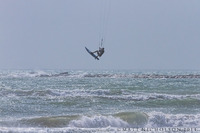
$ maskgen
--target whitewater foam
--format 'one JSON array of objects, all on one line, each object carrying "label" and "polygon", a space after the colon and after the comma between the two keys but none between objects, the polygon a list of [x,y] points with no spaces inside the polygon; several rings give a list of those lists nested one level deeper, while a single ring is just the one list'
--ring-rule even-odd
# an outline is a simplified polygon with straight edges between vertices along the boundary
[{"label": "whitewater foam", "polygon": [[112,116],[94,116],[92,117],[84,116],[79,120],[75,120],[71,121],[69,125],[67,126],[71,127],[86,128],[99,128],[114,127],[128,127],[129,125],[128,123],[124,121],[119,118],[116,118]]},{"label": "whitewater foam", "polygon": [[159,127],[199,127],[200,125],[200,114],[165,114],[161,112],[152,112],[148,114],[149,116],[149,121],[147,125],[145,126],[148,127],[154,127],[152,128]]}]

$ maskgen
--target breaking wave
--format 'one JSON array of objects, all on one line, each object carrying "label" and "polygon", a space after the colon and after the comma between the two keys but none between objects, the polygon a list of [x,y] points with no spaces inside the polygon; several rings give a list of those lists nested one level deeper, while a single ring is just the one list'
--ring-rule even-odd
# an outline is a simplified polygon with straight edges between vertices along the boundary
[{"label": "breaking wave", "polygon": [[13,121],[0,121],[0,126],[3,127],[30,127],[35,128],[39,127],[44,128],[67,128],[65,127],[72,128],[87,128],[91,129],[96,128],[106,128],[110,127],[115,128],[140,128],[145,127],[149,128],[166,127],[199,127],[200,125],[200,114],[193,115],[189,114],[166,114],[159,112],[151,112],[147,113],[137,112],[120,112],[122,113],[118,113],[110,115],[97,115],[89,116],[85,115],[81,116],[77,115],[67,116],[57,116],[47,117],[29,118]]},{"label": "breaking wave", "polygon": [[108,72],[103,73],[83,72],[84,71],[72,72],[74,71],[66,72],[67,71],[62,72],[48,71],[44,71],[38,70],[40,71],[17,71],[9,72],[11,71],[5,72],[0,72],[0,77],[16,77],[14,78],[23,77],[58,77],[83,78],[125,78],[148,79],[181,79],[196,78],[200,78],[200,74],[196,73],[190,74],[192,73],[186,74],[188,73],[184,74],[158,74],[150,73],[152,74],[144,73],[134,73],[130,74],[122,73],[106,73]]},{"label": "breaking wave", "polygon": [[89,90],[91,89],[72,89],[74,90],[68,89],[64,90],[52,89],[48,89],[38,90],[34,89],[30,90],[14,89],[2,87],[0,87],[0,96],[5,97],[11,96],[14,97],[14,96],[19,97],[32,97],[30,96],[37,97],[56,97],[54,98],[62,97],[60,98],[69,97],[83,97],[90,98],[88,97],[96,98],[94,97],[101,98],[106,98],[116,100],[128,100],[139,101],[158,100],[172,100],[193,99],[200,100],[200,94],[187,95],[183,95],[163,94],[155,93],[129,92],[128,90],[122,89],[115,90],[105,89]]},{"label": "breaking wave", "polygon": [[134,127],[139,126],[143,127],[147,122],[148,121],[148,117],[145,113],[133,112],[121,112],[123,113],[119,113],[111,115],[97,115],[89,116],[85,115],[81,116],[77,115],[67,116],[58,116],[46,117],[30,118],[26,118],[19,120],[13,121],[15,120],[7,121],[0,121],[0,126],[9,127],[67,127],[86,128],[97,128],[116,127]]},{"label": "breaking wave", "polygon": [[30,90],[16,89],[9,88],[3,87],[0,86],[0,95],[2,98],[11,97],[35,97],[56,99],[69,98],[78,98],[76,97],[83,98],[98,98],[114,100],[118,100],[135,101],[146,101],[144,102],[152,101],[163,100],[161,101],[167,100],[171,102],[176,101],[181,103],[182,104],[188,103],[189,104],[193,102],[196,103],[200,102],[200,94],[180,95],[167,94],[161,93],[163,94],[155,93],[149,93],[135,92],[131,92],[127,90],[123,89],[111,90],[113,89],[98,89],[94,90],[86,89],[65,89],[61,90],[57,89],[45,89],[41,90],[35,89]]}]

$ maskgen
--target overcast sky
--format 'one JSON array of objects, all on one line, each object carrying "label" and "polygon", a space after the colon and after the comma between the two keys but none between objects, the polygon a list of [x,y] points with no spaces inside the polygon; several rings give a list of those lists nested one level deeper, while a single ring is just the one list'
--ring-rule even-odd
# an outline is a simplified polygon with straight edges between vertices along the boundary
[{"label": "overcast sky", "polygon": [[109,10],[106,39],[105,48],[105,53],[98,61],[88,54],[84,48],[86,46],[92,51],[98,49],[99,37],[101,28],[102,8],[103,8],[101,0],[0,0],[0,69],[200,69],[200,0],[111,0],[111,6]]}]

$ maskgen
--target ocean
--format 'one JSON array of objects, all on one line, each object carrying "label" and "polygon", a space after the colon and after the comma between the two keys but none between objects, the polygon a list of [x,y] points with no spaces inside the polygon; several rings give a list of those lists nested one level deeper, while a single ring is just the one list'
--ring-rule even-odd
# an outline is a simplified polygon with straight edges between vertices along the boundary
[{"label": "ocean", "polygon": [[11,133],[45,133],[64,132],[62,133],[75,132],[85,132],[89,133],[98,132],[155,132],[200,132],[200,71],[185,71],[177,70],[171,71],[137,70],[0,70],[0,132]]}]

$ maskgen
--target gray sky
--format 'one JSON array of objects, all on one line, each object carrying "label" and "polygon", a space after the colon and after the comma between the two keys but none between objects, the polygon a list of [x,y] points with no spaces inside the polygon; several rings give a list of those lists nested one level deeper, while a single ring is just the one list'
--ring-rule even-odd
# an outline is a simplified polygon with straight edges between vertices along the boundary
[{"label": "gray sky", "polygon": [[108,24],[106,38],[105,49],[105,53],[99,61],[96,60],[87,53],[84,48],[86,46],[93,51],[98,49],[99,37],[101,31],[102,5],[101,0],[0,0],[0,69],[90,69],[200,69],[200,63],[200,1],[198,0],[111,0],[111,6],[107,20]]}]

